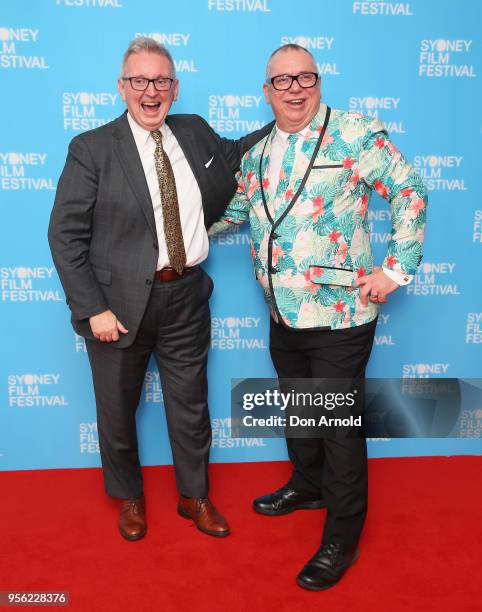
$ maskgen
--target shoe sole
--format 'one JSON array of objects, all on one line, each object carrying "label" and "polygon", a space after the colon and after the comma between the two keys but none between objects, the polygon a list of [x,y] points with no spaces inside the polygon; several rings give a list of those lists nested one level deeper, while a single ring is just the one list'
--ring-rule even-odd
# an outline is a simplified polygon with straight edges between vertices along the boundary
[{"label": "shoe sole", "polygon": [[147,532],[147,528],[145,531],[138,535],[131,535],[127,534],[124,532],[119,528],[119,532],[124,539],[128,541],[136,541],[142,539],[146,534]]},{"label": "shoe sole", "polygon": [[[315,591],[319,591],[326,590],[333,587],[340,581],[344,574],[343,573],[339,580],[331,585],[321,586],[317,586],[310,583],[307,583],[298,577],[296,579],[296,583],[302,588],[308,590]],[[349,565],[345,571],[346,571],[358,560],[359,554],[358,549],[355,553],[353,558]]]},{"label": "shoe sole", "polygon": [[280,516],[289,514],[298,510],[308,510],[321,509],[326,507],[325,503],[320,500],[310,502],[306,502],[295,506],[289,509],[281,510],[273,510],[263,509],[257,508],[255,504],[253,504],[253,508],[256,513],[269,516]]},{"label": "shoe sole", "polygon": [[226,537],[230,534],[230,530],[223,532],[215,532],[204,529],[197,525],[191,515],[186,512],[178,507],[177,511],[180,516],[185,519],[193,521],[193,522],[197,529],[206,534],[215,537]]}]

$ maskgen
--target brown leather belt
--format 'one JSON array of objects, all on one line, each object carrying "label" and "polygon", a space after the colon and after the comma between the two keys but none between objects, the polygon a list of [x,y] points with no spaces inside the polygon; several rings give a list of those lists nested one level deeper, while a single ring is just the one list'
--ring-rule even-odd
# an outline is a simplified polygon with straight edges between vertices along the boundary
[{"label": "brown leather belt", "polygon": [[180,279],[185,276],[192,273],[196,270],[198,266],[184,268],[183,273],[179,275],[172,267],[166,267],[160,270],[156,271],[154,278],[157,281],[168,282]]}]

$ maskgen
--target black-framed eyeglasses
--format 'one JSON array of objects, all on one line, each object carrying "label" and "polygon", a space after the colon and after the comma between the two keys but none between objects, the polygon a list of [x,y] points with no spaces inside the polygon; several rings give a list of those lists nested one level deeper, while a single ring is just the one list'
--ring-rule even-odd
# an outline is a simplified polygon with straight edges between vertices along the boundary
[{"label": "black-framed eyeglasses", "polygon": [[160,77],[156,79],[149,79],[142,77],[122,77],[122,81],[129,81],[133,90],[140,91],[145,91],[148,87],[150,83],[153,83],[154,88],[158,91],[168,91],[171,87],[175,79],[166,77]]},{"label": "black-framed eyeglasses", "polygon": [[284,74],[275,76],[266,80],[271,83],[274,89],[282,91],[283,90],[288,90],[292,85],[295,80],[301,88],[309,88],[315,86],[319,78],[318,73],[308,72],[304,72],[297,75],[290,75]]}]

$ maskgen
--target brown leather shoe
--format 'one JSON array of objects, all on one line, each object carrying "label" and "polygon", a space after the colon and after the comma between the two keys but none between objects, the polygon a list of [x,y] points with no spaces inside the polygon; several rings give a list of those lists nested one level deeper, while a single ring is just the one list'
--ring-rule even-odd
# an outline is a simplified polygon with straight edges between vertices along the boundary
[{"label": "brown leather shoe", "polygon": [[208,535],[219,537],[224,537],[230,535],[230,530],[226,520],[222,517],[208,498],[188,498],[181,495],[179,498],[178,508],[178,512],[182,517],[193,520],[197,528]]},{"label": "brown leather shoe", "polygon": [[145,500],[143,496],[142,498],[121,500],[118,528],[121,534],[124,538],[130,541],[134,541],[143,538],[147,530],[147,525],[145,515]]}]

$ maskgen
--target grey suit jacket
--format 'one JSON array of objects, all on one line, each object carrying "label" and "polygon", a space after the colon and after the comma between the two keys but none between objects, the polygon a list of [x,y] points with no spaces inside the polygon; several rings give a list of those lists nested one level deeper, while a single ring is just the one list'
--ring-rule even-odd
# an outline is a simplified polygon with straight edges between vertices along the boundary
[{"label": "grey suit jacket", "polygon": [[[66,163],[59,181],[48,233],[52,255],[72,313],[72,323],[77,333],[93,340],[88,318],[109,308],[130,332],[112,344],[118,348],[129,346],[135,338],[151,292],[158,258],[158,245],[152,203],[142,165],[125,113],[113,122],[75,137],[70,144]],[[176,137],[200,187],[206,229],[221,216],[237,188],[234,174],[238,170],[242,154],[270,131],[271,125],[237,141],[220,138],[201,117],[194,115],[171,115],[165,121]],[[212,158],[211,163],[207,169],[204,164]]]}]

